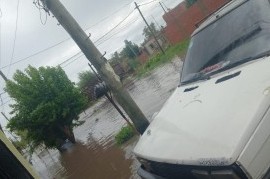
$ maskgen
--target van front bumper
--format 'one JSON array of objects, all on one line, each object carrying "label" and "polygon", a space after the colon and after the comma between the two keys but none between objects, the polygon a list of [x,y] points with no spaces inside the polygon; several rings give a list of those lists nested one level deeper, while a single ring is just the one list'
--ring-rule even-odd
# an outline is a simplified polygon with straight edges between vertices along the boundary
[{"label": "van front bumper", "polygon": [[237,164],[235,164],[228,166],[194,166],[178,165],[162,163],[155,162],[151,161],[147,161],[146,165],[144,167],[143,163],[140,168],[139,168],[137,172],[139,176],[143,179],[173,179],[177,178],[186,179],[213,179],[211,178],[220,179],[246,179],[248,178],[245,174]]}]

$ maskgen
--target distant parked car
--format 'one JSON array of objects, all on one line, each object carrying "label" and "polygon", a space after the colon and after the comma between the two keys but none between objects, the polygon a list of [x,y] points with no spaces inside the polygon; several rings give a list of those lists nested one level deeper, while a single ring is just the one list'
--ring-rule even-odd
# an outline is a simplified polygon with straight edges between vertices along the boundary
[{"label": "distant parked car", "polygon": [[176,179],[197,179],[201,178],[210,179],[221,179],[270,178],[270,69],[270,0],[233,0],[204,21],[193,33],[182,71],[180,85],[161,109],[140,139],[133,151],[142,165],[138,172],[142,178],[153,179],[169,178]]}]

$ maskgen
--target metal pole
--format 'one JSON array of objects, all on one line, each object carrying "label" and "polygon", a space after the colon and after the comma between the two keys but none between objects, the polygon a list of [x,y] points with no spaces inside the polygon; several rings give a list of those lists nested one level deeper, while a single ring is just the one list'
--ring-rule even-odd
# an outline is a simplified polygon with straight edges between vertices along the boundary
[{"label": "metal pole", "polygon": [[7,117],[2,111],[1,113],[8,122],[10,121]]},{"label": "metal pole", "polygon": [[0,71],[0,75],[4,80],[6,83],[8,80],[6,76],[5,76],[1,70]]},{"label": "metal pole", "polygon": [[139,12],[145,23],[150,31],[156,42],[159,48],[162,52],[164,55],[165,53],[165,52],[159,43],[156,36],[151,28],[143,15],[140,9],[139,8],[139,7],[136,2],[134,2],[135,4],[135,8],[138,9]]},{"label": "metal pole", "polygon": [[[134,126],[127,118],[121,110],[117,105],[112,98],[112,96],[111,98],[107,92],[106,91],[105,95],[107,99],[108,99],[118,112],[124,119],[128,124],[129,126],[133,128],[136,133],[137,131]],[[88,63],[89,66],[96,76],[98,78],[99,82],[102,82],[103,81],[96,71],[94,69],[90,63]]]}]

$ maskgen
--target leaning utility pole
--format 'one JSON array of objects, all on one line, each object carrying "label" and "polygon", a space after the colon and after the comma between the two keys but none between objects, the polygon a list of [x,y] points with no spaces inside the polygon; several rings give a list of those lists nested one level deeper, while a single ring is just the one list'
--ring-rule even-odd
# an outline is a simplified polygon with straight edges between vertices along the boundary
[{"label": "leaning utility pole", "polygon": [[139,7],[136,2],[134,2],[135,4],[135,8],[138,9],[139,12],[145,23],[150,31],[156,42],[159,48],[162,52],[164,55],[165,53],[163,49],[158,41],[156,36],[151,28],[143,15],[140,9],[139,8]]},{"label": "leaning utility pole", "polygon": [[1,70],[0,71],[0,75],[5,81],[6,83],[8,80],[6,76],[5,76]]},{"label": "leaning utility pole", "polygon": [[116,99],[128,115],[133,122],[137,130],[141,135],[145,131],[149,124],[147,119],[137,105],[133,100],[129,94],[124,88],[121,83],[114,71],[103,55],[99,51],[90,39],[76,21],[61,3],[59,0],[41,0],[45,7],[45,11],[50,11],[56,18],[59,22],[70,35],[77,44],[82,51],[86,57],[100,74],[102,78],[113,92]]},{"label": "leaning utility pole", "polygon": [[5,119],[9,122],[10,121],[6,115],[2,112],[1,113]]},{"label": "leaning utility pole", "polygon": [[1,130],[4,134],[4,132],[2,128],[1,123],[0,126],[0,132]]},{"label": "leaning utility pole", "polygon": [[159,3],[163,10],[166,15],[167,12],[161,3],[160,1]]}]

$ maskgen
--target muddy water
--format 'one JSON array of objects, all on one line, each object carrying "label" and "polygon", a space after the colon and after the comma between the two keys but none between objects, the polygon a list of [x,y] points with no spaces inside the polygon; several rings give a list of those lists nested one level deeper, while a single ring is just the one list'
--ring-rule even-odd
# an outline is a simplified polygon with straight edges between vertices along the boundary
[{"label": "muddy water", "polygon": [[[114,135],[125,125],[125,122],[113,107],[104,98],[96,104],[80,115],[80,120],[85,122],[84,124],[74,129],[74,133],[78,142],[67,151],[60,155],[59,152],[54,150],[38,152],[33,156],[33,165],[39,173],[42,178],[49,178],[92,179],[116,179],[139,178],[136,173],[139,164],[132,153],[132,151],[139,137],[135,137],[128,143],[121,147],[117,146],[114,141]],[[179,59],[175,59],[173,63],[166,64],[166,65],[157,69],[148,76],[139,80],[129,80],[126,86],[128,91],[150,121],[153,114],[159,110],[177,86],[179,83],[179,71],[181,64]]]}]

